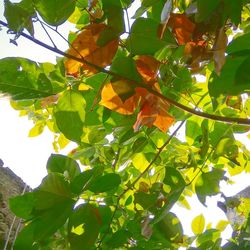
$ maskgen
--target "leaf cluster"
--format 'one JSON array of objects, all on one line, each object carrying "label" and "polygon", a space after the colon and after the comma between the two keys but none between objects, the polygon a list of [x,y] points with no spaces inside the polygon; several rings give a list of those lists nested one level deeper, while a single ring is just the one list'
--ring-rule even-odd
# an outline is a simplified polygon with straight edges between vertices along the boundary
[{"label": "leaf cluster", "polygon": [[[7,23],[0,21],[15,36],[10,40],[17,45],[19,36],[23,36],[43,47],[62,56],[55,64],[46,62],[40,63],[23,58],[9,57],[0,60],[0,93],[11,97],[12,106],[35,122],[28,136],[38,136],[47,126],[55,135],[54,148],[57,153],[72,141],[77,145],[67,156],[52,154],[48,160],[47,167],[48,174],[35,190],[10,200],[10,208],[16,215],[24,220],[24,225],[15,242],[14,250],[44,249],[176,249],[183,247],[190,249],[233,249],[249,245],[244,236],[249,230],[249,206],[244,206],[248,200],[241,200],[237,213],[244,213],[244,221],[234,229],[238,236],[232,238],[230,243],[222,246],[221,233],[229,223],[220,221],[215,229],[207,225],[203,215],[196,216],[192,223],[193,236],[184,235],[181,221],[170,209],[176,204],[191,209],[187,196],[196,195],[202,204],[206,206],[206,197],[220,194],[220,181],[229,181],[230,176],[250,171],[250,154],[245,145],[235,139],[235,133],[244,133],[249,131],[250,100],[249,96],[250,82],[248,71],[250,61],[249,10],[249,0],[184,0],[144,0],[140,1],[126,0],[49,0],[26,0],[16,3],[6,0],[4,13]],[[77,32],[71,32],[66,40],[70,46],[66,52],[60,50],[50,35],[51,31],[60,36],[57,26],[66,25],[67,21],[75,24]],[[53,45],[45,44],[36,33],[36,22],[40,24]],[[182,137],[178,136],[183,127]]]}]

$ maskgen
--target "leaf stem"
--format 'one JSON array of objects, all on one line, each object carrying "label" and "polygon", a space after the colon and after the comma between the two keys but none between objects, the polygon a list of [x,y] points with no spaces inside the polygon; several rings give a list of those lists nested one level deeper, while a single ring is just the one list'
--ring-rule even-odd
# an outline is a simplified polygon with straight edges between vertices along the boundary
[{"label": "leaf stem", "polygon": [[[191,114],[202,117],[208,119],[223,122],[230,123],[234,123],[244,125],[250,125],[250,119],[244,118],[226,117],[207,113],[199,111],[200,110],[195,110],[180,103],[174,100],[169,98],[154,90],[148,86],[146,84],[137,82],[132,82],[135,84],[139,87],[145,88],[146,89],[151,93],[157,96],[163,100],[166,101],[174,106]],[[96,69],[97,71],[105,73],[109,75],[110,75],[126,79],[125,77],[122,77],[116,73],[89,62],[87,61],[83,58],[79,58],[72,55],[64,52],[47,44],[46,44],[39,40],[23,32],[20,32],[20,35],[37,44],[51,51],[63,56],[74,60],[85,64]],[[3,26],[8,28],[8,24],[0,20],[0,25],[4,25]]]}]

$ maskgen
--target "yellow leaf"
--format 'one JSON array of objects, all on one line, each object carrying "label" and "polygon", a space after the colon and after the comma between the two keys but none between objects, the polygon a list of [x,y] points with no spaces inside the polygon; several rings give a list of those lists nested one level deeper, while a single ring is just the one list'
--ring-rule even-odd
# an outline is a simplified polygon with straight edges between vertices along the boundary
[{"label": "yellow leaf", "polygon": [[135,153],[132,159],[132,162],[135,167],[136,168],[141,172],[143,172],[149,164],[149,161],[148,161],[143,153],[137,153],[136,155]]},{"label": "yellow leaf", "polygon": [[195,235],[202,234],[203,230],[204,232],[205,224],[205,219],[203,215],[201,214],[197,216],[193,219],[193,220],[191,224],[191,226],[192,230]]},{"label": "yellow leaf", "polygon": [[34,137],[39,135],[43,132],[45,124],[44,122],[38,122],[40,123],[36,123],[34,127],[31,129],[30,128],[29,135],[27,136],[31,137]]},{"label": "yellow leaf", "polygon": [[216,228],[217,229],[222,232],[223,231],[224,231],[229,223],[229,221],[221,220],[217,223]]},{"label": "yellow leaf", "polygon": [[206,227],[206,230],[208,230],[212,228],[212,224],[213,223],[209,222]]}]

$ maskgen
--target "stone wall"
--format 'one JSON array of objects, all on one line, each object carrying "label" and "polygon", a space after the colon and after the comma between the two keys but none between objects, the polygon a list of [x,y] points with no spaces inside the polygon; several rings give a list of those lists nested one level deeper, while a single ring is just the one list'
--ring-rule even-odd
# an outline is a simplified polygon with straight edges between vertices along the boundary
[{"label": "stone wall", "polygon": [[[9,246],[7,249],[10,249],[10,247],[12,243],[15,236],[16,231],[20,222],[19,218],[15,218],[14,214],[12,214],[8,207],[8,202],[9,198],[14,196],[19,195],[26,191],[30,190],[30,188],[26,186],[26,185],[12,170],[7,167],[3,167],[3,162],[0,158],[0,249],[4,249],[4,246],[9,233],[10,231]],[[13,226],[11,230],[10,229],[12,224],[13,224]]]}]

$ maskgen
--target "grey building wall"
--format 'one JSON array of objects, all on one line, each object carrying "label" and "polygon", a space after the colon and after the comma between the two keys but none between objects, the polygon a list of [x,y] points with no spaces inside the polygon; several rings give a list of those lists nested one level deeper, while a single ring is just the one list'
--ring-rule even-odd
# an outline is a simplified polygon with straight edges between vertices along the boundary
[{"label": "grey building wall", "polygon": [[30,189],[12,170],[7,167],[4,167],[3,161],[0,158],[0,250],[5,249],[6,240],[9,239],[8,250],[12,243],[19,224],[20,224],[19,218],[15,218],[14,214],[9,210],[8,206],[8,202],[9,198],[18,195],[22,194],[25,190],[29,191]]}]

